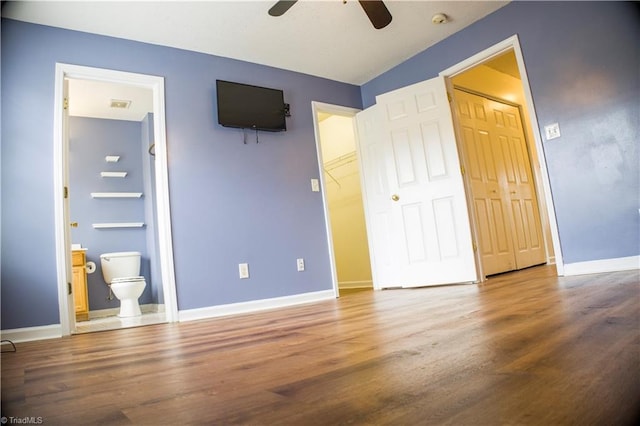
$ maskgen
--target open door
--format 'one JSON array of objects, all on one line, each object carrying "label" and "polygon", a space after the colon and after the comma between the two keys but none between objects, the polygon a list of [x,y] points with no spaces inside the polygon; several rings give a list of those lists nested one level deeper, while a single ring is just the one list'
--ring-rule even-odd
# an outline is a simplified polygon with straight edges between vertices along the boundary
[{"label": "open door", "polygon": [[465,193],[452,118],[444,78],[439,77],[376,96],[377,104],[357,115],[360,142],[359,147],[362,160],[363,188],[370,241],[373,275],[375,288],[427,286],[476,281],[477,275]]},{"label": "open door", "polygon": [[[73,277],[72,268],[71,243],[71,226],[77,226],[77,224],[72,224],[70,216],[69,178],[68,155],[62,156],[63,168],[63,175],[64,185],[63,202],[64,206],[63,210],[64,220],[64,244],[66,248],[64,255],[67,281],[67,288],[66,305],[69,331],[72,332],[76,330],[75,317],[75,304],[72,281]],[[67,153],[69,149],[69,82],[67,78],[63,78],[63,100],[62,118],[63,122],[62,127],[63,136],[62,137],[63,148]]]}]

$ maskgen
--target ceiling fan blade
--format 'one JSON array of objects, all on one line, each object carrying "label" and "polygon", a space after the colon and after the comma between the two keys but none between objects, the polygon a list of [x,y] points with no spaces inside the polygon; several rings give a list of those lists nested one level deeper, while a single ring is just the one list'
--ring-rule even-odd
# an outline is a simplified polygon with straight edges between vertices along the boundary
[{"label": "ceiling fan blade", "polygon": [[382,0],[359,0],[359,2],[371,22],[376,29],[380,29],[385,27],[392,21],[392,17],[389,11],[385,5]]},{"label": "ceiling fan blade", "polygon": [[280,0],[276,3],[269,9],[268,14],[271,16],[281,16],[291,8],[298,0]]}]

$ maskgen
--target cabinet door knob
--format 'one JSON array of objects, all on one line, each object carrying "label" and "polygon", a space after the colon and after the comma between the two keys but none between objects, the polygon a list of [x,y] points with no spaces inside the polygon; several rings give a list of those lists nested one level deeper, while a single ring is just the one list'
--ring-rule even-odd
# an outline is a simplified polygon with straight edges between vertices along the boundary
[{"label": "cabinet door knob", "polygon": [[393,194],[391,197],[392,200],[395,201],[399,201],[400,197],[396,194]]}]

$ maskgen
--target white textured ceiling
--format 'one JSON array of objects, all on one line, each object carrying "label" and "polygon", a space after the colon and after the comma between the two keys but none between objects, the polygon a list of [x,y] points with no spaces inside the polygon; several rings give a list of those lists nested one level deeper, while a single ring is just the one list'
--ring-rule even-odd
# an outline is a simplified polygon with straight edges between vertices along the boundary
[{"label": "white textured ceiling", "polygon": [[[74,116],[133,121],[142,121],[148,112],[153,112],[153,95],[152,90],[136,86],[75,79],[71,79],[69,83],[69,115]],[[111,106],[112,101],[124,101],[129,103],[126,108],[115,108]]]},{"label": "white textured ceiling", "polygon": [[[262,1],[73,1],[69,2],[47,1],[24,1],[6,2],[2,9],[2,16],[18,20],[168,46],[248,61],[358,85],[366,82],[508,3],[504,1],[462,1],[386,0],[385,3],[393,17],[391,24],[382,30],[375,30],[356,0],[301,0],[281,17],[271,17],[266,13],[276,0]],[[450,19],[449,24],[432,25],[431,18],[436,13],[445,13]]]}]

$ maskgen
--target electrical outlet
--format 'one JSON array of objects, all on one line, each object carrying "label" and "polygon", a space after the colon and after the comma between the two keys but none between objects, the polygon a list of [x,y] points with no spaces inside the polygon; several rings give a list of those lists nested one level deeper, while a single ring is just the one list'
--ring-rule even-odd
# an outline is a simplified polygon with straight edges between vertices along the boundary
[{"label": "electrical outlet", "polygon": [[297,261],[297,271],[300,272],[305,270],[304,258],[298,258]]},{"label": "electrical outlet", "polygon": [[241,263],[237,266],[239,266],[239,278],[242,279],[248,279],[249,277],[249,268],[248,263]]}]

